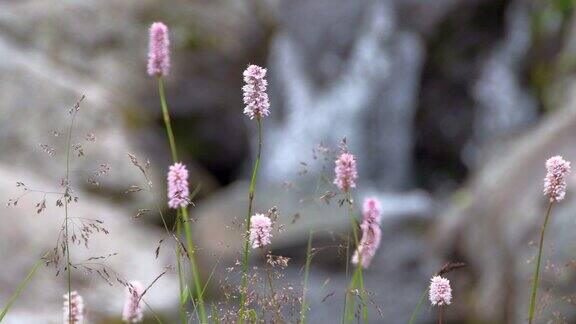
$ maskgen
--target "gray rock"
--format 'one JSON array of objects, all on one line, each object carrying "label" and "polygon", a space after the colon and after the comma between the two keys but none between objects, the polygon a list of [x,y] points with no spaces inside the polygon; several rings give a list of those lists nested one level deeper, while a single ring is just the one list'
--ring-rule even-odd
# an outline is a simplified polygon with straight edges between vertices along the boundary
[{"label": "gray rock", "polygon": [[[533,271],[540,229],[548,203],[542,192],[546,158],[559,154],[572,161],[576,160],[576,150],[572,142],[576,134],[576,99],[573,95],[564,106],[540,124],[537,128],[518,139],[507,142],[499,153],[491,158],[473,178],[468,186],[454,195],[453,205],[443,213],[435,235],[438,242],[438,250],[448,255],[458,255],[471,265],[470,275],[455,281],[456,287],[462,287],[471,292],[474,297],[462,302],[466,305],[460,309],[460,318],[473,319],[483,322],[504,323],[523,323],[528,313],[530,282]],[[558,302],[569,295],[574,282],[573,255],[574,203],[572,188],[576,185],[575,178],[571,176],[568,182],[568,195],[566,200],[555,205],[546,238],[544,262],[539,293],[540,305],[547,301],[547,306],[541,314],[540,320],[551,319],[555,310],[572,321],[576,316],[572,306]]]},{"label": "gray rock", "polygon": [[[79,264],[90,257],[105,256],[111,253],[119,253],[106,261],[113,285],[111,286],[96,274],[89,274],[83,271],[81,266],[72,272],[72,285],[84,298],[88,321],[96,322],[105,318],[120,317],[124,300],[124,287],[115,281],[115,276],[125,281],[138,280],[147,285],[169,265],[174,265],[173,251],[169,243],[164,246],[159,259],[155,259],[155,251],[158,241],[165,236],[162,231],[148,227],[141,221],[131,219],[127,211],[90,196],[82,191],[76,191],[80,201],[70,205],[70,216],[74,218],[74,223],[79,224],[79,217],[102,220],[109,234],[94,234],[89,241],[88,249],[82,245],[71,247],[72,264]],[[4,268],[0,276],[0,298],[5,302],[35,262],[45,253],[54,247],[64,218],[64,209],[55,206],[53,195],[47,195],[47,210],[37,215],[34,204],[42,198],[42,194],[31,193],[21,198],[16,207],[4,207],[3,222],[0,238],[0,254],[8,257],[4,259]],[[62,295],[67,291],[66,274],[62,272],[55,278],[55,268],[42,266],[5,319],[5,323],[57,323],[62,321]],[[16,181],[23,182],[33,189],[46,190],[59,190],[58,182],[48,181],[34,173],[3,164],[0,168],[0,200],[4,202],[21,194],[21,190],[15,186]],[[175,314],[178,301],[178,280],[175,271],[169,271],[147,294],[146,301],[155,312]],[[94,268],[99,268],[98,265],[83,263]],[[80,229],[75,227],[76,233]]]}]

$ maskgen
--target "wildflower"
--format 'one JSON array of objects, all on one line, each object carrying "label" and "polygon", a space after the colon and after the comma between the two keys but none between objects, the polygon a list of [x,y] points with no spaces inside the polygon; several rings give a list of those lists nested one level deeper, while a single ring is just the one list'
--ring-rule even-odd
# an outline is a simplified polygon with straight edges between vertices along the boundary
[{"label": "wildflower", "polygon": [[557,202],[563,200],[565,196],[566,188],[566,177],[571,173],[571,169],[570,162],[566,161],[562,156],[553,156],[546,161],[546,165],[547,173],[544,180],[544,194],[548,196],[551,202]]},{"label": "wildflower", "polygon": [[361,261],[362,268],[367,268],[370,264],[379,246],[381,240],[380,219],[381,209],[379,201],[373,198],[365,199],[363,210],[363,220],[360,226],[362,233],[362,237],[357,249],[352,258],[352,263],[356,265]]},{"label": "wildflower", "polygon": [[263,214],[256,214],[251,216],[250,225],[250,233],[249,238],[253,248],[263,247],[271,243],[271,239],[272,235],[271,233],[272,227],[272,223],[269,217]]},{"label": "wildflower", "polygon": [[[75,291],[70,292],[70,304],[68,298],[69,298],[68,292],[62,296],[65,298],[63,306],[64,324],[79,324],[83,322],[84,312],[84,307],[83,298]],[[69,305],[71,306],[69,310]]]},{"label": "wildflower", "polygon": [[243,73],[244,81],[246,84],[242,87],[243,93],[243,100],[245,104],[244,112],[250,119],[257,118],[261,118],[269,115],[269,111],[270,105],[268,96],[266,92],[268,82],[265,78],[267,71],[266,69],[255,65],[249,65]]},{"label": "wildflower", "polygon": [[381,207],[380,203],[377,199],[373,198],[369,198],[364,201],[363,210],[363,221],[361,225],[361,229],[364,225],[366,227],[373,224],[379,225],[380,223],[381,211]]},{"label": "wildflower", "polygon": [[151,25],[150,30],[149,50],[148,57],[148,64],[147,71],[150,76],[165,76],[169,73],[170,65],[169,35],[169,33],[167,26],[160,22],[156,22]]},{"label": "wildflower", "polygon": [[188,173],[186,166],[181,163],[175,163],[169,167],[169,170],[167,178],[168,188],[168,206],[173,209],[182,208],[187,206],[189,202]]},{"label": "wildflower", "polygon": [[142,295],[144,291],[143,285],[138,281],[131,281],[126,289],[126,295],[122,318],[123,321],[129,323],[137,323],[142,321],[143,317],[143,312],[141,307],[139,303]]},{"label": "wildflower", "polygon": [[334,182],[341,191],[346,191],[357,186],[355,182],[357,178],[356,159],[354,155],[350,153],[344,152],[337,158],[336,163],[335,171],[336,177]]},{"label": "wildflower", "polygon": [[429,298],[432,305],[435,306],[450,305],[452,297],[452,291],[450,285],[450,281],[447,279],[440,276],[434,276],[431,280],[429,291]]}]

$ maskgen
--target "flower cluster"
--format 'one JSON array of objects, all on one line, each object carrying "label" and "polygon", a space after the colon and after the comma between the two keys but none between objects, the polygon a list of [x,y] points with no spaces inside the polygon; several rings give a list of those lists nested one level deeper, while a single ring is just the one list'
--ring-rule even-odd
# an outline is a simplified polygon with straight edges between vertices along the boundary
[{"label": "flower cluster", "polygon": [[356,165],[356,159],[354,155],[350,153],[345,152],[340,155],[336,160],[335,173],[336,177],[334,182],[340,190],[345,191],[356,187],[357,172]]},{"label": "flower cluster", "polygon": [[169,33],[167,26],[160,22],[154,22],[150,28],[150,34],[148,58],[148,62],[147,71],[150,76],[165,76],[169,73],[170,67]]},{"label": "flower cluster", "polygon": [[169,167],[169,170],[167,178],[168,188],[168,207],[175,209],[182,208],[187,206],[189,202],[188,173],[186,166],[181,163],[176,163]]},{"label": "flower cluster", "polygon": [[63,313],[64,324],[79,324],[83,322],[84,316],[84,304],[82,296],[75,291],[70,292],[70,301],[68,300],[69,296],[68,293],[64,294]]},{"label": "flower cluster", "polygon": [[434,276],[431,280],[429,291],[429,298],[432,305],[435,306],[450,305],[452,297],[452,290],[450,286],[450,281],[447,279],[440,276]]},{"label": "flower cluster", "polygon": [[566,161],[562,156],[553,156],[546,161],[546,165],[547,173],[544,180],[544,194],[548,196],[551,202],[557,202],[563,200],[565,196],[566,188],[566,177],[571,173],[571,169],[570,162]]},{"label": "flower cluster", "polygon": [[357,249],[352,258],[352,263],[355,264],[361,263],[362,268],[367,268],[370,264],[380,244],[381,238],[380,221],[381,207],[379,201],[373,198],[370,198],[365,200],[363,208],[363,219],[360,225],[362,233],[362,237]]},{"label": "flower cluster", "polygon": [[272,223],[271,219],[267,216],[263,214],[256,214],[251,216],[250,223],[250,229],[249,238],[253,248],[258,248],[263,247],[271,243],[271,239],[272,235],[271,233],[272,227]]},{"label": "flower cluster", "polygon": [[255,65],[249,65],[243,73],[244,81],[246,84],[242,87],[243,93],[243,100],[245,104],[244,112],[250,119],[257,118],[261,118],[269,115],[269,111],[270,105],[267,93],[266,92],[268,82],[265,78],[267,71],[266,69]]},{"label": "flower cluster", "polygon": [[126,293],[125,301],[122,318],[123,321],[129,323],[137,323],[142,321],[143,317],[143,313],[142,309],[140,305],[140,299],[144,291],[143,285],[138,281],[131,281],[126,289]]}]

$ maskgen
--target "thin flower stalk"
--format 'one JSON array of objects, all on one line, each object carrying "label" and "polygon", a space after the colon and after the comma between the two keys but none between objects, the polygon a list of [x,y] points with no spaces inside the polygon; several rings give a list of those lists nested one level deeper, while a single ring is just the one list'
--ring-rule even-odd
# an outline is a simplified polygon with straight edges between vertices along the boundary
[{"label": "thin flower stalk", "polygon": [[541,228],[538,254],[533,278],[529,310],[529,324],[533,323],[536,306],[537,293],[539,282],[541,263],[543,252],[544,239],[547,226],[548,225],[554,203],[559,202],[564,199],[566,194],[567,180],[568,175],[571,173],[571,167],[570,162],[566,160],[561,156],[553,156],[547,160],[545,165],[547,170],[544,180],[543,191],[544,195],[548,197],[550,203],[549,204],[543,224]]},{"label": "thin flower stalk", "polygon": [[310,231],[309,234],[308,245],[307,243],[306,259],[304,271],[303,287],[301,307],[300,316],[300,323],[305,324],[307,319],[308,305],[307,297],[308,285],[309,272],[311,263],[312,255],[312,247],[313,231]]},{"label": "thin flower stalk", "polygon": [[[368,317],[367,298],[364,283],[362,261],[362,253],[357,253],[357,263],[358,265],[355,270],[348,289],[345,300],[345,322],[350,323],[354,321],[354,313],[355,303],[351,295],[354,290],[357,286],[359,289],[361,304],[361,316],[364,323],[368,323]],[[348,207],[347,212],[354,240],[354,245],[358,251],[360,245],[360,241],[357,228],[357,223],[354,217],[353,206],[350,190],[346,190],[346,200]],[[349,244],[347,241],[347,268],[348,266]]]},{"label": "thin flower stalk", "polygon": [[[201,323],[207,323],[208,321],[206,315],[198,268],[196,262],[194,244],[190,228],[188,212],[187,207],[181,207],[180,210],[182,217],[177,220],[184,229],[190,265],[195,288],[197,301],[198,301],[198,311]],[[174,163],[178,162],[178,157],[175,138],[173,133],[168,106],[166,100],[162,76],[158,76],[158,86],[163,116],[169,142],[172,159]],[[177,252],[178,259],[182,253]]]},{"label": "thin flower stalk", "polygon": [[258,135],[258,146],[256,160],[252,171],[252,175],[249,188],[249,194],[248,212],[246,216],[245,238],[242,265],[242,274],[240,292],[239,319],[240,324],[244,323],[246,311],[246,303],[248,288],[248,262],[250,250],[250,236],[251,220],[256,181],[260,163],[262,146],[262,119],[269,115],[270,104],[267,92],[267,87],[268,83],[266,79],[267,69],[261,67],[256,65],[250,65],[243,71],[243,79],[245,84],[242,88],[245,107],[243,112],[251,119],[257,119]]},{"label": "thin flower stalk", "polygon": [[[70,172],[70,159],[72,135],[75,121],[78,110],[78,105],[70,110],[71,118],[70,126],[68,132],[66,150],[66,172],[64,181],[65,187],[64,199],[65,227],[64,241],[66,252],[67,287],[68,293],[68,301],[72,300],[72,294],[71,265],[71,257],[69,240],[69,220],[68,205],[70,193],[70,182],[69,178]],[[73,311],[71,303],[68,303],[68,321],[72,324],[73,315]],[[79,102],[85,98],[82,97]]]},{"label": "thin flower stalk", "polygon": [[260,117],[257,117],[258,139],[258,145],[256,158],[252,173],[248,194],[249,198],[248,209],[246,220],[244,247],[242,265],[241,292],[239,310],[239,323],[244,323],[245,319],[245,314],[248,285],[248,262],[250,251],[250,241],[249,236],[251,224],[251,217],[253,210],[253,202],[255,194],[256,181],[260,163],[262,147],[262,121]]},{"label": "thin flower stalk", "polygon": [[[179,300],[180,304],[180,318],[182,323],[185,324],[187,323],[186,302],[186,297],[188,296],[188,292],[186,289],[186,283],[184,270],[184,266],[182,260],[182,248],[179,242],[176,242],[176,247],[175,252],[177,264],[177,269],[179,281],[179,290],[180,296]],[[176,233],[181,233],[181,222],[179,221],[181,218],[181,212],[178,208],[177,215],[175,224],[176,228]]]},{"label": "thin flower stalk", "polygon": [[535,267],[532,285],[529,312],[529,324],[533,323],[535,312],[536,307],[537,293],[539,282],[542,254],[543,256],[543,249],[545,232],[547,227],[553,206],[553,202],[550,202],[547,210],[544,222],[541,228],[538,254]]}]

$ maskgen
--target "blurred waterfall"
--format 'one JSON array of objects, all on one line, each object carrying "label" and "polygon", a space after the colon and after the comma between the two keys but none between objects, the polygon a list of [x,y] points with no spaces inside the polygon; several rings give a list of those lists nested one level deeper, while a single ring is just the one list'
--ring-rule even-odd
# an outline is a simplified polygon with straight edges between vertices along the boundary
[{"label": "blurred waterfall", "polygon": [[[273,117],[267,126],[266,141],[275,145],[266,145],[266,161],[262,174],[266,181],[282,181],[294,178],[301,167],[300,162],[310,162],[313,148],[321,143],[335,147],[343,137],[347,138],[351,151],[358,155],[361,181],[366,185],[378,184],[379,188],[398,189],[406,186],[411,177],[412,123],[423,51],[418,37],[411,33],[398,31],[394,13],[389,3],[380,1],[339,11],[331,10],[331,16],[314,11],[315,4],[299,3],[298,10],[302,15],[288,15],[285,24],[299,28],[281,27],[273,42],[270,57]],[[320,48],[310,48],[307,43],[317,41],[327,44],[339,44]],[[341,28],[355,34],[346,35],[334,30],[341,24],[347,24]],[[307,17],[306,12],[313,12],[314,17]],[[313,64],[323,69],[309,68]],[[342,1],[338,1],[340,7],[346,6]],[[334,12],[343,15],[334,17]]]},{"label": "blurred waterfall", "polygon": [[519,0],[511,3],[506,13],[507,17],[503,39],[498,43],[482,64],[479,77],[474,85],[472,95],[475,100],[474,115],[474,138],[465,152],[464,160],[472,165],[482,160],[482,155],[486,153],[485,146],[525,128],[531,123],[535,121],[537,116],[537,102],[531,93],[524,86],[521,79],[524,60],[530,48],[531,42],[531,17],[527,5]]}]

